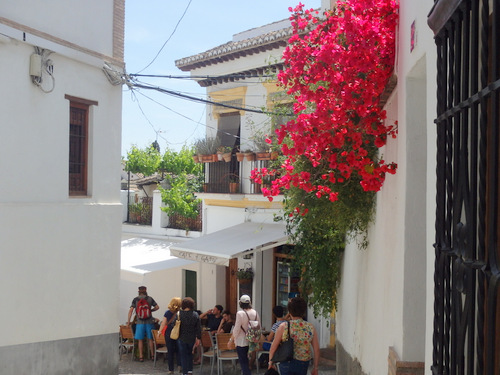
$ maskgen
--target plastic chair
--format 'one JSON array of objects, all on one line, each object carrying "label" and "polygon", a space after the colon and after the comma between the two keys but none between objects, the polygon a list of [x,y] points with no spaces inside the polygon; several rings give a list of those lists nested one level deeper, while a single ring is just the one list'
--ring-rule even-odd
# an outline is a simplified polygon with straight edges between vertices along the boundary
[{"label": "plastic chair", "polygon": [[203,362],[204,357],[206,357],[210,358],[211,368],[211,370],[210,375],[212,375],[215,361],[217,357],[217,355],[216,346],[213,341],[212,336],[209,331],[202,331],[201,342],[203,349],[208,349],[202,353],[200,371],[202,374]]},{"label": "plastic chair", "polygon": [[236,351],[228,347],[228,342],[231,337],[232,333],[218,333],[216,336],[217,353],[218,375],[221,375],[223,371],[222,366],[224,361],[231,360],[234,368],[235,366],[235,362],[238,358]]},{"label": "plastic chair", "polygon": [[[262,347],[260,347],[256,354],[256,365],[257,373],[259,373],[259,360],[262,355],[267,354],[269,355],[269,351],[263,350],[262,351]],[[262,346],[262,343],[261,344]]]},{"label": "plastic chair", "polygon": [[119,328],[119,351],[120,359],[121,359],[123,349],[126,353],[131,347],[132,351],[131,349],[132,360],[135,360],[134,349],[135,344],[135,340],[133,332],[131,326],[124,325],[120,325]]},{"label": "plastic chair", "polygon": [[162,334],[158,336],[158,330],[151,330],[153,336],[154,350],[154,367],[156,367],[156,362],[158,353],[163,353],[165,356],[168,352],[168,348],[167,350],[165,338]]}]

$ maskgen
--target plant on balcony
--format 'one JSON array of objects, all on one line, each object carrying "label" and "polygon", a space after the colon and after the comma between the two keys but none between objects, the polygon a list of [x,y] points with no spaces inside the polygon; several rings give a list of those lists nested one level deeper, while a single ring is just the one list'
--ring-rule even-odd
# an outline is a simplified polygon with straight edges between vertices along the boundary
[{"label": "plant on balcony", "polygon": [[217,154],[220,155],[219,160],[223,160],[226,162],[230,162],[231,160],[232,151],[232,147],[228,146],[220,146],[217,151]]},{"label": "plant on balcony", "polygon": [[199,156],[203,162],[210,162],[217,161],[217,151],[220,146],[220,138],[216,137],[204,137],[206,138],[201,138],[195,141],[194,146],[196,152]]},{"label": "plant on balcony", "polygon": [[231,194],[235,194],[238,193],[239,188],[240,178],[237,174],[232,173],[228,175],[229,181],[229,190]]},{"label": "plant on balcony", "polygon": [[250,267],[248,268],[239,268],[236,273],[236,277],[240,282],[241,283],[248,283],[252,281],[254,276],[254,273],[252,268]]}]

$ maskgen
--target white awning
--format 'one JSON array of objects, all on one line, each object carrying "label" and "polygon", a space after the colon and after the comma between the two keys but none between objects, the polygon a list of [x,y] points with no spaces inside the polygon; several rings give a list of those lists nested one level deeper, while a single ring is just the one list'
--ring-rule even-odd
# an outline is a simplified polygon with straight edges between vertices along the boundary
[{"label": "white awning", "polygon": [[180,258],[206,263],[229,266],[229,259],[257,251],[261,251],[285,244],[288,240],[285,225],[281,224],[268,224],[247,222],[206,235],[199,238],[181,243],[173,244],[170,247],[171,254]]},{"label": "white awning", "polygon": [[194,263],[193,261],[179,259],[171,254],[170,248],[173,243],[169,241],[165,241],[146,238],[131,238],[121,242],[121,269],[124,270],[143,274],[151,272],[183,266]]}]

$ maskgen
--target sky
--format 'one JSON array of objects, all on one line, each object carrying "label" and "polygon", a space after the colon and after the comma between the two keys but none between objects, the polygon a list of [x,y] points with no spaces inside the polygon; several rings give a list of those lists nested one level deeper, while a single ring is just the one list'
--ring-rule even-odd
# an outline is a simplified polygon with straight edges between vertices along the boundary
[{"label": "sky", "polygon": [[[174,65],[176,60],[200,53],[230,41],[234,34],[270,23],[288,18],[290,14],[288,8],[297,6],[300,0],[253,0],[249,1],[227,0],[127,0],[125,12],[125,55],[126,73],[131,74],[140,74],[178,76],[188,76],[190,72],[183,72]],[[205,105],[148,90],[131,90],[124,84],[123,89],[122,131],[122,156],[126,157],[127,153],[133,145],[143,149],[156,140],[159,144],[162,154],[166,148],[178,150],[184,145],[190,145],[198,138],[205,135]],[[206,98],[206,90],[192,80],[182,79],[136,77],[142,82],[201,98]],[[301,0],[306,8],[319,8],[322,0]]]}]

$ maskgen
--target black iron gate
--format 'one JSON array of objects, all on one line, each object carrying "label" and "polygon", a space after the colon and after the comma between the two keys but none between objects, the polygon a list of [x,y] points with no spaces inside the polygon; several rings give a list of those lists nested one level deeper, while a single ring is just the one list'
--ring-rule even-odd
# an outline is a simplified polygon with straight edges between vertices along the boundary
[{"label": "black iron gate", "polygon": [[500,312],[499,295],[500,277],[498,236],[499,232],[499,88],[500,0],[439,0],[429,15],[429,24],[435,32],[438,56],[437,99],[437,184],[436,215],[434,328],[432,374],[500,374]]}]

